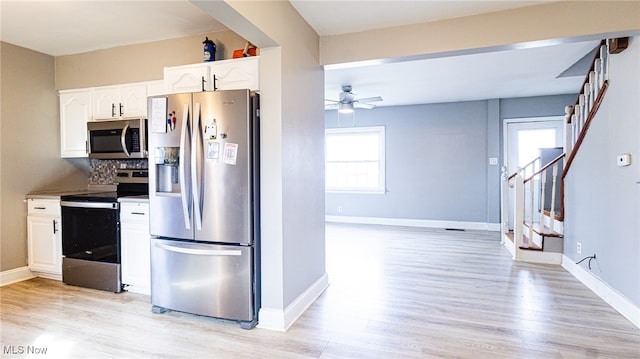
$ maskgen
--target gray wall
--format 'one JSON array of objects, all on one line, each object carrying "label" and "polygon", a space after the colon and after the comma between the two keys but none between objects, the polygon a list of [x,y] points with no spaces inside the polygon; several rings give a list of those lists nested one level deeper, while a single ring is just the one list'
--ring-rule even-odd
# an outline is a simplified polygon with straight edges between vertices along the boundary
[{"label": "gray wall", "polygon": [[[582,145],[578,152],[565,180],[565,229],[564,254],[575,262],[587,256],[596,254],[596,260],[592,262],[591,274],[597,277],[626,297],[637,306],[640,306],[640,195],[638,186],[640,161],[640,69],[640,39],[636,37],[631,40],[630,47],[620,54],[611,56],[610,71],[610,87]],[[621,154],[631,154],[632,162],[629,167],[616,167],[616,156]],[[577,254],[576,247],[578,240],[582,245],[582,254]],[[586,260],[580,266],[589,272]]]},{"label": "gray wall", "polygon": [[[386,194],[360,194],[326,193],[326,214],[337,216],[369,217],[491,223],[496,224],[500,222],[500,167],[502,163],[502,121],[506,118],[549,116],[564,114],[564,106],[575,102],[575,95],[559,95],[538,97],[390,107],[380,107],[370,110],[356,111],[355,126],[386,126]],[[325,111],[325,128],[346,127],[353,125],[351,118],[342,116],[339,121],[337,111]],[[493,157],[498,159],[498,165],[490,165],[488,160]],[[344,209],[342,213],[337,213],[338,205]]]},{"label": "gray wall", "polygon": [[[371,110],[356,110],[356,126],[385,126],[386,150],[386,194],[349,194],[327,193],[326,214],[337,215],[337,206],[343,206],[343,215],[352,216],[486,222],[487,144],[487,101],[445,104],[387,107],[382,107]],[[337,111],[326,111],[327,127],[337,127]],[[352,125],[350,120],[342,115],[342,124]]]}]

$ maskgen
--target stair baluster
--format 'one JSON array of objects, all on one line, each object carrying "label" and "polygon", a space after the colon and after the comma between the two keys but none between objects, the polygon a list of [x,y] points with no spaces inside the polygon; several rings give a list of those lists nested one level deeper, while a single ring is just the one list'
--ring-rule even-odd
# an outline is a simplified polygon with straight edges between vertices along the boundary
[{"label": "stair baluster", "polygon": [[545,200],[546,178],[546,171],[544,171],[540,176],[540,182],[541,192],[539,206],[540,209],[539,214],[539,226],[541,230],[543,228],[544,220],[544,210]]},{"label": "stair baluster", "polygon": [[556,188],[557,179],[558,173],[558,162],[557,162],[553,165],[552,180],[552,184],[551,203],[549,219],[550,223],[549,222],[549,227],[551,231],[554,231],[555,211]]}]

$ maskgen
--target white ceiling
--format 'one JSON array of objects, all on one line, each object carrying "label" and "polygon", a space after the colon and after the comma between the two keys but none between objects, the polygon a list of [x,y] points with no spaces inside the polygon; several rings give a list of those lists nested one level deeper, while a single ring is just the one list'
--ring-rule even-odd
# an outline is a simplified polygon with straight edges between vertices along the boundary
[{"label": "white ceiling", "polygon": [[134,1],[120,0],[100,1],[78,0],[0,0],[1,32],[1,40],[53,56],[67,55],[120,46],[182,37],[220,30],[226,28],[187,0],[155,1]]},{"label": "white ceiling", "polygon": [[[592,41],[518,50],[508,50],[406,62],[394,62],[365,67],[326,70],[326,98],[337,99],[342,84],[352,85],[354,93],[362,97],[383,96],[381,106],[570,93],[576,93],[584,76],[555,78],[562,72],[581,58],[598,44]],[[24,1],[0,0],[0,37],[3,41],[54,56],[72,54],[113,47],[199,34],[225,28],[187,0],[155,1],[72,1],[66,0]],[[320,35],[339,34],[476,14],[532,5],[548,1],[394,1],[360,0],[326,1],[314,0],[291,0],[293,6]]]},{"label": "white ceiling", "polygon": [[289,0],[295,8],[316,31],[320,36],[343,34],[404,25],[421,23],[498,11],[534,5],[558,0],[537,0],[533,1],[521,0],[500,0],[496,1],[478,0],[344,0],[340,1],[326,0]]}]

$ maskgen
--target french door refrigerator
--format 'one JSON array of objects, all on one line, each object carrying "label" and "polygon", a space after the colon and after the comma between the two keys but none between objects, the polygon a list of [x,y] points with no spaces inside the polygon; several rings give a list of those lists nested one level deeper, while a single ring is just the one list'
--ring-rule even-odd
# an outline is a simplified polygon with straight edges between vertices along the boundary
[{"label": "french door refrigerator", "polygon": [[253,328],[257,323],[260,291],[259,276],[259,95],[248,90],[230,90],[154,96],[148,98],[149,134],[149,185],[151,256],[151,302],[155,313],[173,310],[238,321],[243,328]]}]

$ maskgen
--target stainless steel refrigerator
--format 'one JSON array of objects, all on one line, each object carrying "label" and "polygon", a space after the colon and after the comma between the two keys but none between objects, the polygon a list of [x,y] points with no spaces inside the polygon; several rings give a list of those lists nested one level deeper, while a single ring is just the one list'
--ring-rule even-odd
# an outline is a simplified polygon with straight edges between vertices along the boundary
[{"label": "stainless steel refrigerator", "polygon": [[260,304],[259,259],[259,95],[248,90],[229,90],[156,96],[148,98],[150,231],[151,237],[151,302],[155,313],[173,310],[238,321],[243,328],[253,328],[257,323],[257,313]]}]

